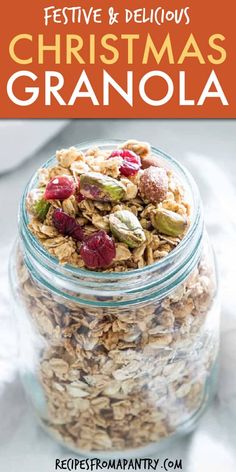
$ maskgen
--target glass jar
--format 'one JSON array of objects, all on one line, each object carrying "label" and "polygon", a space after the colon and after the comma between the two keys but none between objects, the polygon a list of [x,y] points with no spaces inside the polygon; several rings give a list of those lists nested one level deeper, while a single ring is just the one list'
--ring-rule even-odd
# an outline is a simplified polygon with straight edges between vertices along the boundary
[{"label": "glass jar", "polygon": [[[19,216],[19,239],[13,250],[10,267],[10,276],[19,336],[19,366],[24,387],[43,426],[60,442],[78,453],[94,456],[135,457],[153,453],[169,439],[192,430],[208,404],[214,392],[219,335],[219,308],[214,258],[204,226],[202,211],[198,190],[190,174],[176,161],[159,150],[152,148],[153,154],[174,170],[184,187],[192,209],[190,229],[179,245],[160,261],[140,269],[123,272],[96,272],[58,264],[57,260],[44,249],[28,229],[28,217],[25,207],[26,194],[38,184],[36,174],[28,185],[22,199]],[[110,149],[118,144],[113,142],[98,144],[103,149]],[[78,146],[83,151],[95,143],[85,143]],[[54,161],[54,157],[44,165],[50,167]]]}]

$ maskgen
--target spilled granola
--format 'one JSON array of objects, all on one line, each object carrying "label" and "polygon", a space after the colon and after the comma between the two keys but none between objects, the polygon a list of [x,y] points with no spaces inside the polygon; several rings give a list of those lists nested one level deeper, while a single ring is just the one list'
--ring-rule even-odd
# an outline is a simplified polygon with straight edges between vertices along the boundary
[{"label": "spilled granola", "polygon": [[63,264],[67,263],[80,268],[117,272],[140,268],[153,263],[164,257],[177,246],[186,233],[190,222],[190,207],[181,184],[174,173],[163,165],[152,153],[150,146],[146,143],[130,140],[114,150],[105,150],[97,148],[88,149],[85,153],[73,147],[56,152],[57,161],[51,168],[41,168],[38,173],[38,187],[30,192],[27,199],[27,207],[30,217],[29,229],[51,255],[55,256]]}]

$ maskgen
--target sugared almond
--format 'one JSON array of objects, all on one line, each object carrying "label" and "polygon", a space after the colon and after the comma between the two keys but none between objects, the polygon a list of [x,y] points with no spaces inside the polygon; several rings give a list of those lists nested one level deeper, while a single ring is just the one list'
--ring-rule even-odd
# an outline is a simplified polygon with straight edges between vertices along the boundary
[{"label": "sugared almond", "polygon": [[162,201],[166,198],[168,190],[168,178],[166,170],[163,168],[151,166],[151,167],[145,169],[141,177],[139,184],[139,190],[141,195],[144,199],[153,203],[158,203]]},{"label": "sugared almond", "polygon": [[143,158],[142,159],[142,168],[145,169],[146,169],[152,166],[155,167],[161,167],[161,164],[159,160],[156,156],[148,156]]}]

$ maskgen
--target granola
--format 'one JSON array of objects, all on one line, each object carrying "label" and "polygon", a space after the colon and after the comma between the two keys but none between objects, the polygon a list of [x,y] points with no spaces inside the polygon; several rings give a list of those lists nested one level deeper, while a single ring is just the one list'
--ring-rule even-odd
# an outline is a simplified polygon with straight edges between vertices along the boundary
[{"label": "granola", "polygon": [[[88,149],[85,153],[73,147],[56,152],[57,161],[52,167],[39,170],[38,186],[29,193],[27,200],[27,207],[30,217],[29,229],[44,247],[63,264],[67,263],[82,268],[115,272],[141,268],[160,260],[176,247],[187,232],[190,222],[190,206],[186,198],[182,185],[173,171],[156,162],[149,144],[131,140],[114,150],[104,150],[97,148]],[[91,265],[91,250],[88,265],[84,249],[84,241],[92,235],[96,235],[99,230],[105,232],[114,243],[114,254],[112,258]],[[59,226],[55,222],[55,211],[61,211],[61,220],[66,221],[71,217],[70,223]],[[164,212],[168,220],[168,225],[158,225],[157,215]],[[135,224],[140,235],[131,245],[129,234],[134,238],[133,228]],[[73,225],[81,228],[84,237],[76,237]],[[124,219],[132,220],[133,224],[129,230],[124,228]],[[114,227],[114,217],[119,214],[120,221],[116,218],[118,229]],[[180,226],[180,232],[175,228]],[[175,218],[179,223],[175,224]]]},{"label": "granola", "polygon": [[[213,303],[215,284],[213,275],[204,255],[193,273],[169,296],[157,301],[123,309],[91,307],[65,300],[39,285],[26,270],[23,260],[19,257],[19,268],[20,292],[32,320],[32,332],[40,335],[44,341],[39,353],[39,363],[36,374],[37,382],[43,390],[45,407],[40,413],[43,424],[59,441],[80,452],[136,449],[172,436],[202,408],[210,394],[207,386],[215,363],[218,346],[218,334],[215,326],[217,313]],[[37,392],[30,392],[31,397],[37,396]]]}]

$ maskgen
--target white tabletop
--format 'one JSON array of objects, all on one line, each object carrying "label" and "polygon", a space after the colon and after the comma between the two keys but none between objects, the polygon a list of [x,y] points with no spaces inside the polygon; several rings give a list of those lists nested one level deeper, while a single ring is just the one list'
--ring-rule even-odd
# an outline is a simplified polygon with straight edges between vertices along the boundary
[{"label": "white tabletop", "polygon": [[[74,120],[55,138],[45,145],[18,168],[8,174],[0,175],[0,261],[0,421],[0,472],[54,472],[56,458],[72,457],[70,452],[62,449],[40,429],[29,409],[16,373],[15,366],[17,341],[15,336],[14,323],[10,316],[9,301],[10,297],[7,287],[7,260],[10,245],[16,234],[17,222],[17,206],[25,184],[36,168],[58,148],[97,138],[104,139],[115,138],[126,139],[131,137],[149,141],[176,157],[190,169],[198,183],[203,199],[208,229],[215,247],[220,269],[223,305],[220,362],[220,373],[217,397],[193,435],[179,442],[169,450],[163,452],[162,457],[183,458],[183,472],[235,472],[236,468],[236,305],[235,297],[236,257],[236,121],[178,120]],[[11,151],[10,143],[5,156]]]}]

